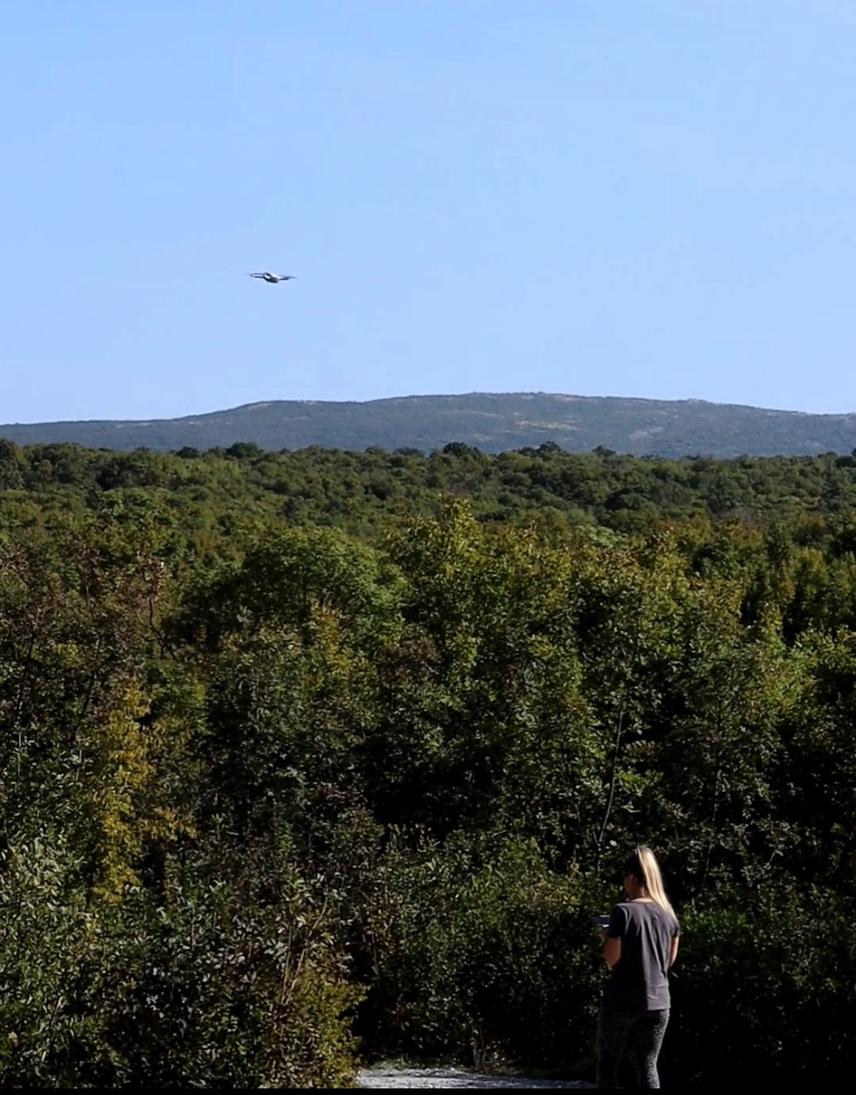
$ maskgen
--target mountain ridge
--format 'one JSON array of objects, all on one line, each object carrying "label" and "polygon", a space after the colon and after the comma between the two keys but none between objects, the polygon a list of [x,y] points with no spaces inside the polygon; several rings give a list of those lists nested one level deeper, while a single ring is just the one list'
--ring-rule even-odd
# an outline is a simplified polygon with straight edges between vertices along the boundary
[{"label": "mountain ridge", "polygon": [[352,450],[410,448],[429,451],[457,441],[492,453],[553,443],[573,453],[602,447],[636,455],[724,457],[778,455],[809,455],[825,452],[850,453],[856,446],[856,413],[814,413],[692,399],[670,400],[615,396],[586,396],[569,393],[520,392],[510,393],[475,392],[462,394],[393,396],[364,401],[260,400],[225,409],[162,419],[128,420],[96,419],[0,424],[0,437],[21,444],[73,443],[92,448],[169,450],[225,447],[245,441],[273,451],[314,446]]}]

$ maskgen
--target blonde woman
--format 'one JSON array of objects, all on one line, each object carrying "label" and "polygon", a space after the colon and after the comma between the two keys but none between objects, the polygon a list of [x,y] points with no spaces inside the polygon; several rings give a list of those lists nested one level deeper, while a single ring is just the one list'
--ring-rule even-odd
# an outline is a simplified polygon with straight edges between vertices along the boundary
[{"label": "blonde woman", "polygon": [[641,845],[626,860],[623,869],[623,886],[626,900],[616,906],[604,931],[604,958],[611,972],[604,994],[598,1026],[598,1088],[617,1088],[617,1067],[623,1055],[627,1055],[636,1073],[638,1088],[659,1089],[657,1061],[669,1018],[670,1000],[668,970],[676,959],[680,932],[679,923],[666,896],[658,863],[650,848]]}]

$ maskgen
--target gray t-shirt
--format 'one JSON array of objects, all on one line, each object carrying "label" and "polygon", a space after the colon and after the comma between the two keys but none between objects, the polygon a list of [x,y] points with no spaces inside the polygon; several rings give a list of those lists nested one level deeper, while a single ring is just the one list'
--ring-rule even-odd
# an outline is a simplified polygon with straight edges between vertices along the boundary
[{"label": "gray t-shirt", "polygon": [[617,905],[612,912],[606,937],[621,940],[621,958],[611,973],[604,995],[604,1004],[612,1010],[657,1010],[670,1008],[670,995],[667,975],[672,941],[680,932],[678,920],[655,902],[627,901]]}]

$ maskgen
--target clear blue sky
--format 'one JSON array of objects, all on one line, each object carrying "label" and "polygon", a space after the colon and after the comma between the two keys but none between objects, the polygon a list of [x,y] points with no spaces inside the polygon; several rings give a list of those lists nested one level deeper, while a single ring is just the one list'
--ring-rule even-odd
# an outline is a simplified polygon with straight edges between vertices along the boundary
[{"label": "clear blue sky", "polygon": [[[703,399],[814,411],[856,411],[856,4],[848,0],[225,0],[30,0],[5,6],[0,65],[3,242],[0,421],[168,417],[270,399],[362,400],[404,394],[536,390],[581,394]],[[273,287],[245,276],[265,268],[295,274],[300,280]]]}]

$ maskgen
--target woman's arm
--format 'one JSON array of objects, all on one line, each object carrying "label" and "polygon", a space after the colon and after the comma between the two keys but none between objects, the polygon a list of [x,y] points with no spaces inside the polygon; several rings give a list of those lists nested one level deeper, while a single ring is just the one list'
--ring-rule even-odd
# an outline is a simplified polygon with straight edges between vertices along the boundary
[{"label": "woman's arm", "polygon": [[679,944],[679,936],[676,935],[672,938],[669,962],[669,968],[673,965],[677,956]]},{"label": "woman's arm", "polygon": [[621,956],[622,942],[620,938],[616,938],[606,937],[604,943],[604,958],[610,969],[614,969],[620,960]]},{"label": "woman's arm", "polygon": [[604,948],[603,952],[606,963],[610,969],[614,969],[620,960],[622,948],[622,941],[627,925],[627,911],[619,905],[614,908],[610,918],[608,926],[603,930],[604,940]]}]

